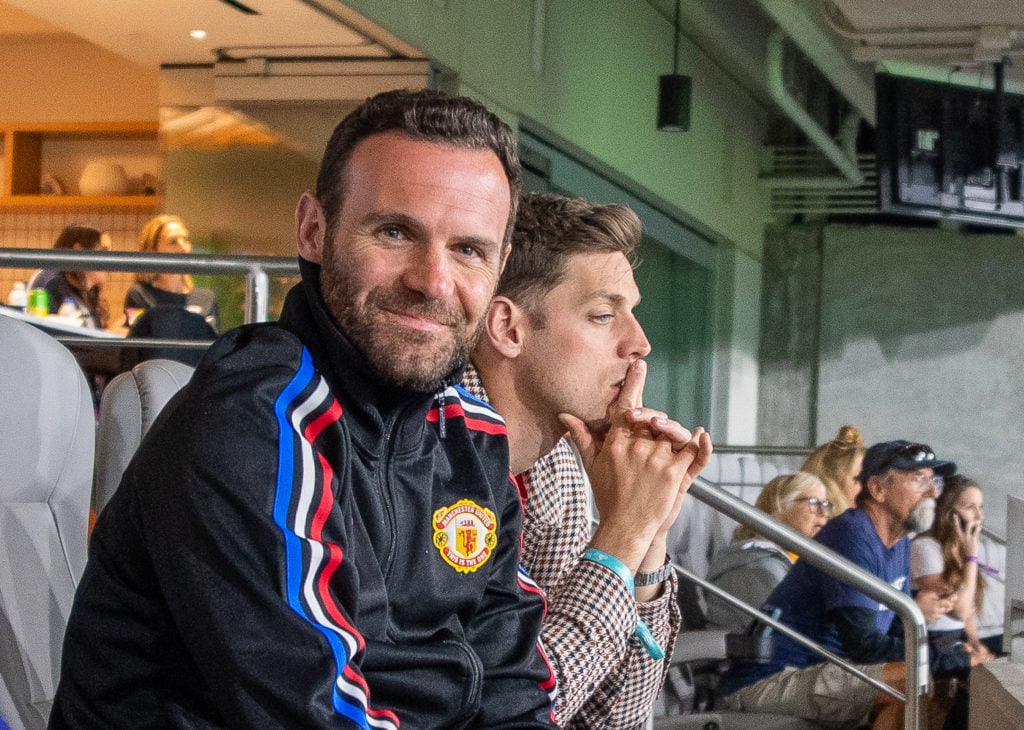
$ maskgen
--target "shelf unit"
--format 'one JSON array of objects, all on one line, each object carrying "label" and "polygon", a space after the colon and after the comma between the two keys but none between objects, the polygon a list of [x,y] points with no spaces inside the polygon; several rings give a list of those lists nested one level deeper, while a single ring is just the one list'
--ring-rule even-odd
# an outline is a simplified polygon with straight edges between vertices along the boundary
[{"label": "shelf unit", "polygon": [[[153,211],[159,208],[161,201],[158,195],[88,196],[72,194],[56,195],[40,195],[41,180],[48,171],[47,147],[56,145],[65,150],[87,150],[98,145],[127,145],[133,153],[159,159],[158,122],[113,122],[0,124],[0,156],[3,166],[0,176],[0,208],[21,208],[40,211],[67,208],[115,208]],[[66,172],[65,177],[74,177],[75,186],[81,169]]]}]

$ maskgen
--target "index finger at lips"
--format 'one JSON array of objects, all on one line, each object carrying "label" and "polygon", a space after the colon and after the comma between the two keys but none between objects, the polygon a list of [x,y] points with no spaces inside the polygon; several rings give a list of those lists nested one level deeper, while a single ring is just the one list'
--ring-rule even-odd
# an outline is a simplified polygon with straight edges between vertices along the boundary
[{"label": "index finger at lips", "polygon": [[628,367],[623,384],[616,402],[617,406],[623,409],[628,410],[642,407],[643,391],[646,375],[646,363],[642,360],[636,360]]}]

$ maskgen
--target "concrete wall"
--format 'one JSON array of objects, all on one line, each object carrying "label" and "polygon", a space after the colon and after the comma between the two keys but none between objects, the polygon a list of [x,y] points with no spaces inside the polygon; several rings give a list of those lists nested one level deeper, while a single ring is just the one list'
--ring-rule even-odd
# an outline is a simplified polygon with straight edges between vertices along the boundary
[{"label": "concrete wall", "polygon": [[[795,261],[813,259],[813,250],[821,246],[821,305],[817,362],[807,360],[806,339],[814,327],[809,297],[797,298],[795,324],[767,323],[765,331],[790,332],[790,342],[780,342],[762,385],[761,431],[770,440],[770,429],[784,433],[787,423],[813,428],[815,444],[831,438],[841,423],[858,425],[868,443],[899,438],[928,442],[940,456],[957,461],[961,471],[979,480],[985,492],[989,524],[1002,531],[1006,494],[1024,494],[1020,476],[1024,471],[1024,374],[1019,363],[1024,362],[1024,237],[1013,235],[959,233],[954,230],[833,225],[788,235]],[[810,273],[793,275],[799,292],[814,293]],[[784,350],[791,343],[793,358],[787,371]],[[780,320],[780,313],[765,309],[765,320]],[[777,288],[779,278],[767,268]]]}]

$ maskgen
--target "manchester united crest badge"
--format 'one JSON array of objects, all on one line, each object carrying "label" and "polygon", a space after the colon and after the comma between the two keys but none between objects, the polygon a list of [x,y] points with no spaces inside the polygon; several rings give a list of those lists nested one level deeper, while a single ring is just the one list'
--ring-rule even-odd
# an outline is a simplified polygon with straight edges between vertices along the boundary
[{"label": "manchester united crest badge", "polygon": [[467,573],[475,571],[489,559],[497,543],[496,529],[497,525],[494,513],[489,509],[481,507],[470,500],[461,500],[452,505],[435,510],[433,517],[434,544],[445,561],[459,572]]}]

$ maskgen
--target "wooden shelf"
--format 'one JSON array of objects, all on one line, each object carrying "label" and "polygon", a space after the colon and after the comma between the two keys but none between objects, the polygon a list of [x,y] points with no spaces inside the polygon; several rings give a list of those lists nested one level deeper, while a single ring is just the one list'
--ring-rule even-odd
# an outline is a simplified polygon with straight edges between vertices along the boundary
[{"label": "wooden shelf", "polygon": [[13,123],[0,125],[0,161],[2,165],[0,192],[0,208],[23,208],[37,210],[52,210],[64,208],[118,208],[144,210],[155,210],[161,205],[161,198],[153,195],[98,196],[38,194],[44,175],[58,171],[66,187],[73,192],[77,190],[77,182],[87,158],[95,156],[124,163],[127,167],[132,160],[140,167],[145,163],[146,171],[159,177],[160,167],[157,121],[127,121],[122,122],[42,123]]},{"label": "wooden shelf", "polygon": [[57,196],[53,195],[13,195],[9,196],[0,196],[0,208],[28,208],[36,210],[70,208],[80,209],[93,208],[130,208],[142,210],[155,210],[161,205],[162,199],[157,196],[90,196],[68,195]]}]

